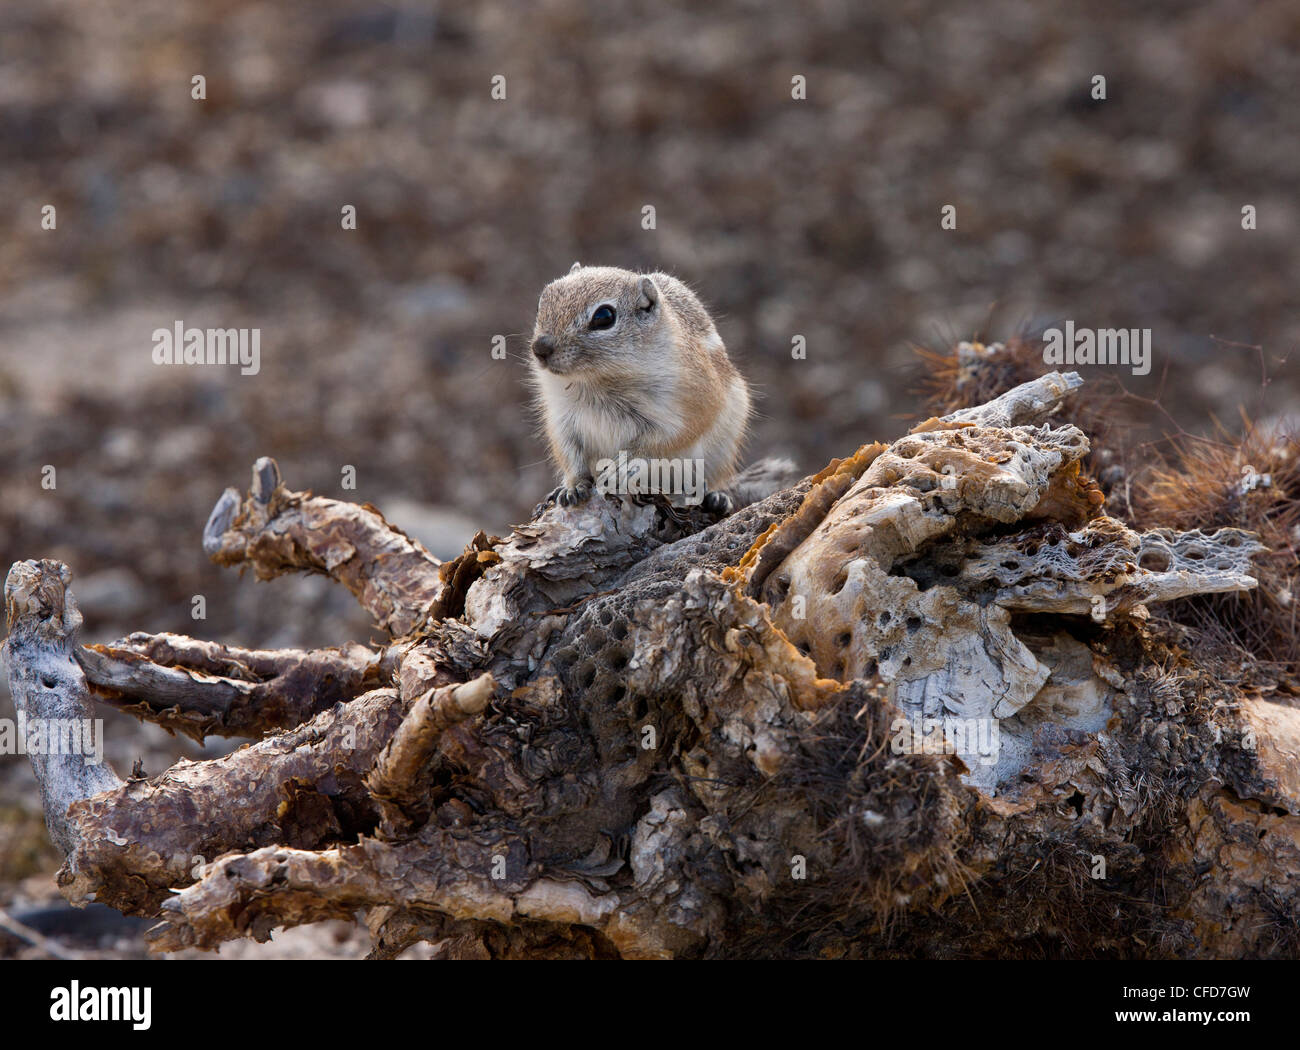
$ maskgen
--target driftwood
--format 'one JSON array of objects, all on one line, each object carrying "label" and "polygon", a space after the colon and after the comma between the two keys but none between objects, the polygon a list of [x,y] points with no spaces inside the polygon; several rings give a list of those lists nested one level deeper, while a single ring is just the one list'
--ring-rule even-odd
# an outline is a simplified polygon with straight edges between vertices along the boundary
[{"label": "driftwood", "polygon": [[255,737],[234,754],[127,781],[75,754],[33,756],[51,834],[67,858],[58,880],[68,898],[162,918],[150,938],[162,950],[268,935],[276,927],[364,912],[381,958],[428,939],[447,957],[1296,955],[1300,845],[1300,711],[1248,663],[1200,665],[1171,627],[1149,625],[1147,606],[1186,595],[1248,590],[1257,542],[1247,532],[1136,532],[1104,513],[1101,493],[1079,472],[1088,437],[1051,417],[1081,380],[1054,372],[977,408],[926,421],[892,444],[874,444],[725,518],[611,497],[547,511],[502,539],[480,534],[462,557],[443,565],[373,510],[288,490],[272,460],[259,460],[247,498],[227,489],[205,529],[204,548],[219,564],[248,566],[261,578],[308,570],[343,582],[392,638],[387,646],[265,653],[174,636],[135,635],[112,646],[79,647],[69,570],[57,562],[17,562],[8,574],[4,662],[18,709],[29,720],[90,717],[99,701],[181,732]]}]

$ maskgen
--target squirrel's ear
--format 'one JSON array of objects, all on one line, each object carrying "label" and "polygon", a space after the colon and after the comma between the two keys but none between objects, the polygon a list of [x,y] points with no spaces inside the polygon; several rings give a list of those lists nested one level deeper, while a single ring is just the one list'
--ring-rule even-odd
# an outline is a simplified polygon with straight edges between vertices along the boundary
[{"label": "squirrel's ear", "polygon": [[572,274],[577,272],[583,267],[579,261],[575,261],[571,267],[569,273]]},{"label": "squirrel's ear", "polygon": [[639,310],[646,311],[653,307],[659,300],[660,295],[659,290],[652,279],[647,276],[642,276],[640,282],[640,292],[637,304]]}]

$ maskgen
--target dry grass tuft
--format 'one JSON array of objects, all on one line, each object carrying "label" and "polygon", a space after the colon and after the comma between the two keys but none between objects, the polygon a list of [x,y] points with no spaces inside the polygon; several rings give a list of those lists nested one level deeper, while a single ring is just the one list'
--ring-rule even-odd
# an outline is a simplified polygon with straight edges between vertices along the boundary
[{"label": "dry grass tuft", "polygon": [[1255,560],[1259,588],[1247,594],[1188,599],[1171,608],[1175,618],[1199,628],[1217,640],[1232,643],[1246,650],[1257,660],[1300,674],[1300,613],[1297,608],[1297,591],[1300,586],[1300,435],[1275,426],[1262,427],[1243,417],[1243,433],[1237,437],[1221,429],[1213,440],[1181,435],[1134,483],[1131,506],[1137,526],[1211,530],[1230,526],[1255,532],[1270,550]]}]

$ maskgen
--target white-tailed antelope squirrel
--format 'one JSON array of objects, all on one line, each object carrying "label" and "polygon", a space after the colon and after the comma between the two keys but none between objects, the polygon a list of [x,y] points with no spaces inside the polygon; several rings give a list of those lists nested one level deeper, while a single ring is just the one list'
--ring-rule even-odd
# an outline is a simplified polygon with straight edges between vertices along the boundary
[{"label": "white-tailed antelope squirrel", "polygon": [[[549,497],[567,506],[590,496],[593,485],[606,492],[627,481],[627,464],[633,464],[632,490],[679,494],[715,513],[730,511],[733,502],[723,490],[734,475],[751,408],[749,388],[730,360],[706,308],[684,283],[663,273],[640,274],[612,267],[583,267],[576,262],[569,274],[548,284],[541,294],[532,345],[532,371],[551,453],[564,481]],[[685,478],[686,489],[653,488],[654,480],[668,477]]]}]

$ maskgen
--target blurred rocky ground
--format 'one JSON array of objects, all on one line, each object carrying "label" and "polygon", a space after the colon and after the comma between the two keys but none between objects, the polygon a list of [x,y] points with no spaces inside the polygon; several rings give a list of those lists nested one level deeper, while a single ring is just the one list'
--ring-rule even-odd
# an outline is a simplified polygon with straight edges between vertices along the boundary
[{"label": "blurred rocky ground", "polygon": [[[761,395],[751,452],[789,454],[810,471],[867,439],[892,435],[917,404],[915,342],[938,347],[972,335],[1007,336],[1071,318],[1079,326],[1153,329],[1153,374],[1122,379],[1188,429],[1296,410],[1300,370],[1284,361],[1300,337],[1299,283],[1300,7],[1289,0],[1064,4],[1001,0],[975,6],[925,1],[641,5],[629,0],[370,4],[354,0],[7,0],[0,18],[0,564],[40,555],[70,563],[92,641],[137,629],[181,631],[256,646],[331,644],[370,635],[348,596],[310,578],[257,585],[209,566],[198,544],[206,514],[225,485],[245,488],[256,456],[275,455],[290,486],[374,503],[444,556],[456,553],[478,525],[498,532],[523,519],[552,482],[526,403],[524,352],[539,288],[576,260],[678,273],[712,306],[726,343]],[[25,757],[0,756],[0,902],[54,900],[53,870]],[[175,325],[261,329],[261,372],[153,365],[151,332]],[[154,772],[200,748],[110,714],[110,758]],[[958,230],[940,230],[943,205],[957,206]],[[791,76],[807,77],[807,101],[791,100]],[[340,208],[357,207],[357,230],[341,229]],[[807,338],[807,361],[790,359],[793,336]],[[1244,204],[1256,206],[1258,229],[1241,229]],[[207,620],[191,619],[192,596],[206,597]],[[206,77],[207,100],[191,99],[193,75]],[[508,359],[492,359],[495,335],[508,336]],[[40,228],[45,204],[56,206],[57,230]],[[492,76],[506,77],[506,100],[490,98]],[[1107,77],[1107,100],[1089,96],[1096,74]],[[644,206],[656,208],[656,230],[641,228]],[[0,954],[23,949],[0,933]]]}]

